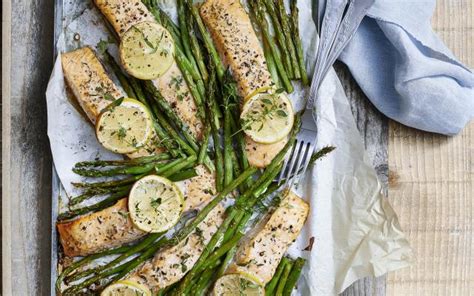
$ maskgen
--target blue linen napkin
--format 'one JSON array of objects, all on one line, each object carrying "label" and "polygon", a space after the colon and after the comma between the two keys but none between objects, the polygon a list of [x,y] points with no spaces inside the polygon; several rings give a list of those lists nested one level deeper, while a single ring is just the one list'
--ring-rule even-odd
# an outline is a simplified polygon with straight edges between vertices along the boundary
[{"label": "blue linen napkin", "polygon": [[348,66],[352,74],[366,95],[379,110],[387,116],[408,126],[427,131],[450,135],[457,134],[474,116],[474,74],[470,69],[460,63],[432,30],[430,22],[435,6],[435,0],[376,0],[354,36],[339,58],[343,62]]}]

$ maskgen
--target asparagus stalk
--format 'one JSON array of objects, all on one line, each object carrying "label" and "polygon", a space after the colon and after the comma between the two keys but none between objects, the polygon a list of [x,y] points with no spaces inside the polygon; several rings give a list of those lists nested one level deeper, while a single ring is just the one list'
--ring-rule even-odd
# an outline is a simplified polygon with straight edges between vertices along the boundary
[{"label": "asparagus stalk", "polygon": [[89,269],[75,274],[65,279],[66,283],[70,283],[79,280],[88,276],[92,274],[96,274],[104,270],[117,266],[121,262],[131,256],[142,251],[162,235],[162,233],[154,233],[149,235],[145,238],[139,243],[131,247],[121,255],[116,258],[108,263],[104,265]]},{"label": "asparagus stalk", "polygon": [[231,181],[233,176],[233,168],[232,155],[233,151],[231,134],[231,124],[230,122],[231,118],[229,102],[229,98],[227,95],[224,99],[224,129],[223,134],[224,140],[223,138],[224,152],[224,185],[228,185]]},{"label": "asparagus stalk", "polygon": [[156,120],[166,131],[174,141],[178,144],[179,148],[183,150],[189,155],[191,155],[195,153],[194,149],[185,141],[183,140],[171,125],[166,119],[165,117],[160,111],[156,105],[157,104],[152,104],[152,108],[153,112],[155,115]]},{"label": "asparagus stalk", "polygon": [[119,192],[123,192],[131,190],[132,184],[129,185],[126,185],[118,187],[112,188],[96,188],[87,190],[86,192],[80,195],[75,197],[70,200],[68,206],[72,207],[81,203],[86,200],[95,196],[99,196]]},{"label": "asparagus stalk", "polygon": [[287,257],[283,257],[279,265],[278,266],[276,271],[273,277],[270,282],[266,285],[265,290],[266,296],[274,296],[275,287],[276,288],[282,274],[285,269],[286,265],[290,263],[291,262]]},{"label": "asparagus stalk", "polygon": [[74,186],[82,188],[109,188],[118,187],[129,184],[133,183],[141,178],[146,175],[144,174],[140,175],[135,175],[128,178],[119,180],[109,181],[90,183],[72,183]]},{"label": "asparagus stalk", "polygon": [[280,79],[278,73],[278,69],[276,68],[276,64],[271,50],[266,40],[263,40],[263,47],[268,69],[272,77],[273,82],[274,82],[278,89],[279,88],[281,84]]},{"label": "asparagus stalk", "polygon": [[114,168],[106,170],[91,169],[79,168],[72,168],[73,172],[79,175],[87,177],[107,177],[119,175],[138,175],[150,172],[154,168],[156,164],[154,163],[148,163],[143,165],[129,166]]},{"label": "asparagus stalk", "polygon": [[193,167],[192,169],[188,169],[174,174],[170,176],[169,175],[169,180],[174,181],[172,182],[177,182],[189,179],[194,177],[198,175],[195,169]]},{"label": "asparagus stalk", "polygon": [[153,162],[163,161],[166,160],[170,160],[171,156],[169,153],[162,153],[154,155],[141,157],[132,159],[116,160],[103,160],[87,161],[79,162],[75,164],[75,168],[90,167],[95,167],[118,166],[131,166],[147,164]]},{"label": "asparagus stalk", "polygon": [[290,2],[291,14],[290,18],[291,22],[291,34],[293,37],[293,42],[296,49],[296,53],[298,61],[298,65],[300,72],[301,78],[303,85],[308,85],[309,81],[304,60],[304,54],[300,36],[298,21],[299,19],[298,13],[299,14],[297,6],[297,0],[291,0]]},{"label": "asparagus stalk", "polygon": [[69,219],[85,214],[89,212],[95,212],[111,206],[119,200],[127,195],[128,191],[121,191],[111,194],[110,196],[103,200],[95,204],[89,206],[76,209],[60,214],[57,219],[60,221]]},{"label": "asparagus stalk", "polygon": [[277,47],[269,31],[268,23],[264,16],[262,9],[258,3],[254,3],[253,1],[248,1],[249,5],[252,10],[256,20],[260,28],[264,38],[268,43],[273,55],[277,69],[279,73],[282,80],[282,83],[285,89],[288,93],[292,93],[294,89],[290,81],[288,76],[282,63],[282,59]]},{"label": "asparagus stalk", "polygon": [[75,270],[81,267],[86,265],[95,260],[106,256],[120,254],[126,252],[131,248],[128,246],[123,246],[115,249],[108,250],[95,254],[84,257],[77,261],[73,263],[65,269],[61,273],[58,277],[55,284],[56,292],[61,295],[61,284],[65,278]]},{"label": "asparagus stalk", "polygon": [[305,263],[305,259],[301,258],[297,258],[294,263],[289,276],[284,287],[282,295],[285,296],[290,296],[301,274],[302,270],[303,267]]},{"label": "asparagus stalk", "polygon": [[173,123],[182,131],[183,135],[195,152],[200,150],[193,135],[190,133],[189,128],[178,116],[172,109],[170,105],[162,96],[157,89],[156,89],[151,81],[145,81],[144,83],[146,89],[153,97],[160,108]]},{"label": "asparagus stalk", "polygon": [[283,295],[283,291],[287,282],[287,281],[293,265],[293,262],[289,261],[285,266],[278,282],[275,293],[275,296],[281,296]]},{"label": "asparagus stalk", "polygon": [[211,72],[208,88],[208,101],[207,99],[208,107],[208,112],[210,113],[208,117],[211,129],[213,140],[215,156],[216,178],[216,188],[219,193],[221,191],[224,183],[224,169],[222,152],[220,144],[219,133],[218,118],[215,117],[215,113],[212,111],[216,109],[215,97],[216,79],[215,73]]},{"label": "asparagus stalk", "polygon": [[204,132],[204,138],[200,148],[198,159],[198,164],[202,164],[204,161],[205,156],[208,155],[207,153],[211,131],[211,126],[209,125],[207,125]]},{"label": "asparagus stalk", "polygon": [[186,17],[187,17],[187,28],[189,35],[191,50],[195,58],[200,72],[203,80],[206,81],[208,80],[208,72],[205,63],[201,47],[195,33],[194,28],[194,18],[192,12],[193,0],[184,0]]},{"label": "asparagus stalk", "polygon": [[[285,36],[286,46],[287,46],[290,57],[292,72],[294,74],[294,78],[299,79],[301,78],[299,67],[297,59],[296,50],[292,40],[290,23],[283,0],[275,0],[276,8],[279,13],[279,17],[281,25],[280,29],[282,29]],[[278,30],[278,28],[275,29]]]},{"label": "asparagus stalk", "polygon": [[283,32],[282,28],[282,24],[281,24],[277,13],[275,10],[275,5],[272,0],[259,0],[264,3],[266,10],[270,16],[273,26],[276,38],[280,47],[284,60],[283,59],[284,64],[289,76],[293,78],[294,74],[292,63],[290,59],[290,50],[287,44],[286,36]]},{"label": "asparagus stalk", "polygon": [[198,156],[194,155],[189,156],[189,157],[178,164],[172,167],[168,170],[163,173],[162,176],[164,177],[168,177],[173,175],[177,173],[183,169],[185,169],[192,165],[196,162]]},{"label": "asparagus stalk", "polygon": [[193,5],[192,6],[192,2],[188,1],[191,5],[190,5],[189,9],[190,9],[199,30],[203,39],[204,44],[216,70],[217,74],[219,80],[222,81],[225,73],[225,68],[223,64],[215,47],[211,37],[205,26],[199,13],[198,8]]},{"label": "asparagus stalk", "polygon": [[184,52],[186,56],[191,63],[194,68],[198,70],[197,64],[191,49],[191,43],[189,37],[189,31],[188,31],[186,15],[185,10],[185,5],[184,0],[177,0],[178,20],[179,25],[179,29],[181,33],[181,39],[183,46]]},{"label": "asparagus stalk", "polygon": [[128,97],[132,98],[136,98],[136,95],[131,85],[130,85],[126,76],[122,71],[120,67],[111,54],[106,50],[103,55],[106,61],[111,67]]}]

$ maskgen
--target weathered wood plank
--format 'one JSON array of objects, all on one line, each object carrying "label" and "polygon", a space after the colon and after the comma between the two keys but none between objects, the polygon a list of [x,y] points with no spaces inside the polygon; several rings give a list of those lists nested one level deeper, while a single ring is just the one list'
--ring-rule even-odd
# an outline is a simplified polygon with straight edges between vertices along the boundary
[{"label": "weathered wood plank", "polygon": [[[387,295],[473,295],[474,287],[474,208],[472,200],[474,196],[474,121],[459,135],[451,138],[412,130],[391,121],[389,137],[389,166],[390,170],[389,197],[400,218],[401,225],[407,234],[415,252],[416,262],[412,267],[387,275]],[[474,2],[469,0],[441,0],[438,4],[432,23],[448,46],[467,65],[474,68]]]},{"label": "weathered wood plank", "polygon": [[[11,2],[11,32],[4,32],[3,38],[11,41],[11,46],[5,46],[3,50],[11,50],[11,70],[5,77],[10,80],[9,90],[4,92],[3,135],[9,142],[3,144],[4,164],[3,172],[4,182],[4,201],[8,199],[9,204],[4,205],[4,218],[9,228],[2,238],[10,252],[4,260],[4,295],[49,295],[50,244],[51,166],[50,150],[46,132],[46,107],[45,92],[52,65],[54,0],[23,0]],[[10,37],[4,36],[11,33]]]}]

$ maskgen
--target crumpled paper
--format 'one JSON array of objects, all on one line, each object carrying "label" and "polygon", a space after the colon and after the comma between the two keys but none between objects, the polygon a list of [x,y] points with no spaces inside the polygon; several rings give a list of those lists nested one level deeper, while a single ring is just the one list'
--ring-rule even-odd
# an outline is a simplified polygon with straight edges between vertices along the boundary
[{"label": "crumpled paper", "polygon": [[[310,215],[300,236],[288,252],[292,256],[300,256],[308,259],[295,295],[337,295],[355,281],[366,276],[379,276],[387,272],[407,266],[411,263],[412,252],[406,239],[402,232],[395,213],[381,191],[381,185],[369,160],[342,87],[334,71],[331,71],[322,84],[318,98],[315,102],[314,115],[318,127],[317,144],[319,148],[329,145],[338,147],[330,155],[319,161],[310,171],[297,192],[312,204]],[[55,168],[67,195],[77,195],[71,182],[81,181],[80,177],[72,173],[71,169],[77,161],[91,160],[99,157],[103,159],[116,159],[122,157],[104,150],[97,142],[92,126],[73,105],[74,98],[66,91],[60,59],[58,57],[46,92],[48,111],[48,131]],[[57,45],[58,52],[68,51],[87,45],[94,47],[101,40],[107,40],[108,32],[101,16],[95,8],[87,8],[84,4],[64,3],[66,15],[64,29]],[[301,0],[297,2],[300,9],[300,25],[307,66],[311,69],[315,62],[317,36],[312,16],[311,0]],[[309,90],[297,84],[291,98],[297,107]],[[160,4],[175,18],[174,1],[164,0]],[[307,247],[312,244],[311,252]]]}]

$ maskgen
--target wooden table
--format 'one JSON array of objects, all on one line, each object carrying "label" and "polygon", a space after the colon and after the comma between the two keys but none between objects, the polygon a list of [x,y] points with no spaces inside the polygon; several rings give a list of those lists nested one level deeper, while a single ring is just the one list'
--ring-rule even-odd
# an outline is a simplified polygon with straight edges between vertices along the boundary
[{"label": "wooden table", "polygon": [[[342,80],[367,148],[379,175],[388,190],[388,195],[398,214],[415,252],[418,261],[414,266],[377,279],[368,278],[355,283],[343,295],[472,295],[474,288],[473,206],[474,188],[474,122],[460,134],[451,138],[415,131],[388,120],[371,105],[359,89],[344,66],[338,64],[336,68]],[[3,295],[50,295],[50,254],[51,158],[46,131],[46,105],[44,94],[52,67],[54,0],[4,0],[2,26],[3,31],[2,114],[3,125],[2,140],[2,195],[2,235]],[[474,67],[474,36],[473,21],[474,13],[472,0],[439,0],[433,23],[434,27],[458,57],[470,67]]]}]

